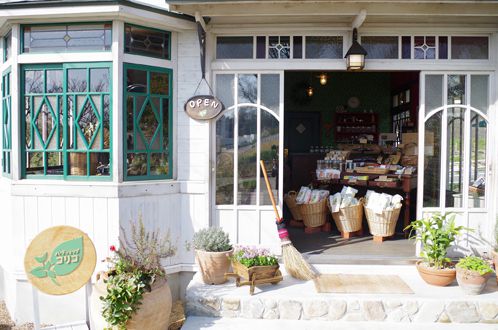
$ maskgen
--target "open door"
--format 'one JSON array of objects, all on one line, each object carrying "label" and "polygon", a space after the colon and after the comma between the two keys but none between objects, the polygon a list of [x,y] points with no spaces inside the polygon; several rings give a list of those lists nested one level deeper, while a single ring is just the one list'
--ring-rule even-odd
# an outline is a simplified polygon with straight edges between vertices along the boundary
[{"label": "open door", "polygon": [[419,117],[419,164],[417,214],[419,218],[435,212],[451,212],[456,214],[458,224],[473,228],[474,232],[467,233],[458,244],[466,250],[471,246],[485,245],[481,242],[490,232],[490,224],[494,223],[492,216],[494,212],[491,198],[494,188],[491,167],[492,157],[490,157],[496,135],[496,129],[491,129],[490,96],[491,75],[484,73],[422,72],[421,77],[421,87]]}]

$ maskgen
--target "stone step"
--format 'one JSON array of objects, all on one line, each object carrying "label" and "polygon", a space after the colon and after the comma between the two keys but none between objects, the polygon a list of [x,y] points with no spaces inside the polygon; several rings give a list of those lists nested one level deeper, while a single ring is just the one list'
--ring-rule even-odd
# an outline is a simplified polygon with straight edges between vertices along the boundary
[{"label": "stone step", "polygon": [[440,323],[452,322],[457,323],[491,323],[498,324],[498,288],[494,279],[490,279],[483,294],[476,296],[468,296],[463,293],[456,283],[448,287],[437,287],[426,284],[419,276],[415,267],[411,265],[313,265],[322,274],[338,273],[349,274],[375,274],[398,275],[409,285],[415,294],[345,294],[317,293],[312,281],[299,281],[285,274],[285,268],[281,267],[285,279],[276,285],[266,285],[256,288],[254,295],[250,295],[248,286],[236,287],[233,279],[222,285],[206,285],[201,282],[200,274],[196,274],[187,289],[187,315],[198,316],[234,318],[331,321],[384,321],[389,322]]},{"label": "stone step", "polygon": [[[289,320],[274,320],[246,319],[242,321],[238,319],[202,317],[197,317],[188,317],[185,323],[182,327],[182,330],[202,330],[206,329],[213,330],[252,330],[256,329],[267,330],[328,330],[332,329],[337,330],[351,330],[353,325],[349,322],[337,321],[332,322],[322,321],[303,321],[297,322]],[[476,324],[464,324],[442,323],[433,324],[421,323],[404,323],[402,330],[418,330],[422,329],[429,330],[476,330]],[[354,322],[354,330],[400,330],[400,324],[392,322],[363,322]],[[492,324],[480,324],[478,330],[496,330],[496,325]]]}]

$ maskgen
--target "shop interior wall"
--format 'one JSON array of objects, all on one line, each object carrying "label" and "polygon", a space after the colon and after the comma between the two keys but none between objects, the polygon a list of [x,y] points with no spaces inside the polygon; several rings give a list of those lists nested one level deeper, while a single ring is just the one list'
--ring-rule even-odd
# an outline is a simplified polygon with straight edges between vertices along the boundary
[{"label": "shop interior wall", "polygon": [[[293,72],[285,72],[285,96],[284,103],[285,111],[320,112],[322,129],[321,140],[322,145],[334,145],[335,116],[336,108],[342,105],[348,113],[372,111],[378,114],[379,124],[379,132],[388,132],[392,131],[391,108],[391,74],[384,72],[361,72],[357,73],[347,72],[328,72],[328,83],[324,86],[320,85],[318,76],[320,72]],[[360,104],[356,109],[348,108],[347,103],[348,99],[354,96],[359,98]],[[306,87],[311,85],[315,91],[312,97],[306,96]],[[329,132],[325,128],[329,123],[334,127]]]}]

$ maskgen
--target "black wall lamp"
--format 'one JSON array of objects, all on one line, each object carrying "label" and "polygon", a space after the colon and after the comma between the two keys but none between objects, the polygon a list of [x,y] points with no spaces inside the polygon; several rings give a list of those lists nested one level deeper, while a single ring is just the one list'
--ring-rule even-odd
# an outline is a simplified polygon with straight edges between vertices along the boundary
[{"label": "black wall lamp", "polygon": [[353,39],[352,44],[345,56],[346,60],[347,68],[348,71],[359,71],[363,69],[365,64],[365,56],[367,56],[366,50],[358,43],[357,38],[357,30],[355,27],[353,30]]}]

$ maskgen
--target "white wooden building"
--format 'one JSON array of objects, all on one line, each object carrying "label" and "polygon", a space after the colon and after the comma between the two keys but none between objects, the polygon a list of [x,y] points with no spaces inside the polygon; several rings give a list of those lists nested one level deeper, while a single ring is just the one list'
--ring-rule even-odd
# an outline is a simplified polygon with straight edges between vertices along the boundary
[{"label": "white wooden building", "polygon": [[[256,1],[202,0],[144,1],[108,0],[60,1],[8,1],[0,4],[0,31],[3,59],[0,65],[2,77],[2,174],[0,178],[0,295],[17,321],[32,321],[31,290],[23,270],[23,253],[33,237],[47,227],[60,224],[74,225],[88,233],[95,243],[99,261],[107,257],[110,245],[116,244],[120,228],[141,215],[148,226],[170,229],[179,253],[165,264],[177,297],[195,269],[193,253],[185,248],[195,230],[209,226],[222,226],[234,242],[244,244],[263,244],[279,250],[272,209],[266,197],[258,165],[250,171],[238,171],[246,150],[255,149],[254,164],[261,158],[271,164],[268,154],[277,154],[278,172],[283,173],[285,71],[346,71],[345,55],[352,41],[352,29],[357,28],[360,42],[375,47],[388,44],[390,51],[367,56],[364,71],[419,71],[420,81],[418,121],[419,141],[419,169],[427,162],[436,165],[418,174],[417,216],[436,211],[454,211],[460,223],[476,229],[461,242],[463,249],[487,250],[496,221],[498,140],[494,127],[498,122],[498,90],[495,77],[498,69],[498,1],[307,1]],[[200,122],[187,117],[183,103],[195,94],[210,93],[207,85],[201,82],[201,62],[196,20],[206,29],[206,78],[227,109],[216,119]],[[82,307],[83,291],[64,297],[41,296],[42,323],[63,323],[85,318]],[[450,166],[447,145],[457,142],[445,123],[453,116],[460,116],[462,127],[460,156],[463,160],[459,200],[447,191],[455,192],[447,174]],[[479,176],[485,179],[487,189],[476,206],[468,191]],[[283,175],[272,179],[281,205],[283,196]],[[425,130],[437,133],[439,144],[426,147]],[[484,127],[484,145],[473,137],[477,127]],[[65,311],[54,315],[53,308]]]}]

